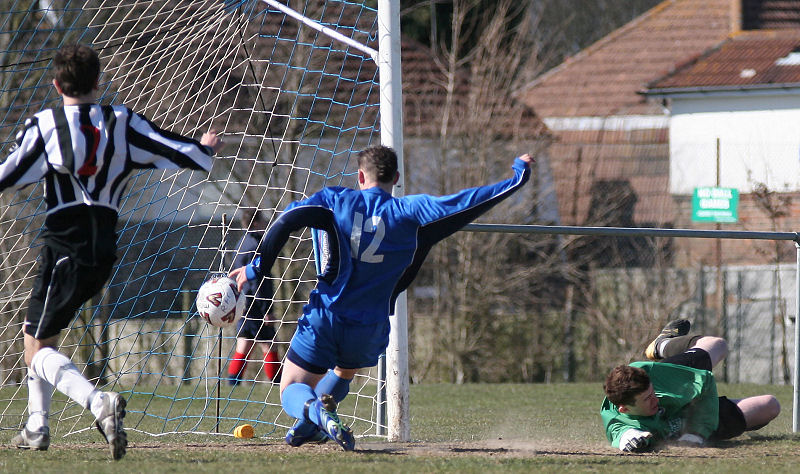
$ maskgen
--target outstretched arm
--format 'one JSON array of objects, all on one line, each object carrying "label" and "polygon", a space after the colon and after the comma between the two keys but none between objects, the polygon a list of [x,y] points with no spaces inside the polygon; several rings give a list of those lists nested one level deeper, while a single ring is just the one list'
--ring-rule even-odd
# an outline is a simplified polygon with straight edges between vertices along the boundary
[{"label": "outstretched arm", "polygon": [[452,195],[437,197],[424,195],[408,196],[404,201],[417,218],[427,236],[437,242],[457,231],[477,218],[521,188],[526,183],[530,176],[530,164],[533,160],[530,155],[524,154],[514,160],[512,167],[515,176],[497,183],[466,189]]},{"label": "outstretched arm", "polygon": [[283,247],[293,232],[306,227],[321,229],[332,235],[336,235],[333,214],[331,210],[323,206],[318,205],[294,203],[272,224],[262,240],[255,258],[249,265],[235,269],[228,275],[236,280],[240,291],[246,281],[254,280],[264,275],[268,274]]},{"label": "outstretched arm", "polygon": [[136,168],[150,168],[171,169],[184,168],[207,171],[211,169],[213,152],[223,144],[213,131],[207,132],[201,139],[203,143],[192,138],[187,137],[160,128],[144,116],[127,109],[129,116],[127,136],[132,165]]},{"label": "outstretched arm", "polygon": [[10,187],[20,188],[38,181],[44,177],[49,170],[45,152],[45,143],[37,126],[37,119],[34,117],[26,120],[25,129],[18,133],[11,155],[0,165],[0,191]]}]

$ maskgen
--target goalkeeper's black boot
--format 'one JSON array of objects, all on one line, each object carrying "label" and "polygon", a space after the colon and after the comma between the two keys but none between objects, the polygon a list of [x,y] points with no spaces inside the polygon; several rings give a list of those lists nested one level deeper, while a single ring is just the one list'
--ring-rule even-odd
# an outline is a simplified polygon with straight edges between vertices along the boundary
[{"label": "goalkeeper's black boot", "polygon": [[687,335],[691,327],[690,321],[685,319],[679,319],[677,320],[671,321],[664,327],[656,338],[649,344],[644,353],[647,359],[657,361],[655,360],[660,360],[664,357],[659,352],[658,346],[666,339]]}]

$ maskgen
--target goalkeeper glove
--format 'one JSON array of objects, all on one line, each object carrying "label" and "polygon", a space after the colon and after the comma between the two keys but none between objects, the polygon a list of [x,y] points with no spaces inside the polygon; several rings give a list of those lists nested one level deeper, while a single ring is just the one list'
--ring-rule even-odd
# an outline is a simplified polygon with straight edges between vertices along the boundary
[{"label": "goalkeeper glove", "polygon": [[643,452],[649,449],[653,437],[652,433],[631,428],[624,432],[620,438],[619,449],[624,452]]},{"label": "goalkeeper glove", "polygon": [[677,441],[680,445],[694,447],[699,447],[705,445],[705,440],[700,436],[695,434],[687,433],[677,439]]}]

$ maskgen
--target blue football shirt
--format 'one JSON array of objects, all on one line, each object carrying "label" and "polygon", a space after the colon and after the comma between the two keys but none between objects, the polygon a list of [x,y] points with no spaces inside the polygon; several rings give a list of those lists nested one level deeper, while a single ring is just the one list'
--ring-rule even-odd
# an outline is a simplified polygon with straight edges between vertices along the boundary
[{"label": "blue football shirt", "polygon": [[530,173],[527,163],[517,158],[513,163],[514,176],[498,183],[464,190],[448,196],[412,195],[396,198],[378,187],[361,190],[339,187],[327,187],[304,200],[292,202],[269,229],[259,249],[259,255],[248,268],[248,278],[252,279],[268,272],[291,233],[306,226],[323,232],[326,250],[324,268],[320,266],[317,286],[309,296],[309,305],[322,306],[338,317],[361,324],[371,324],[385,319],[393,312],[395,299],[413,280],[432,246],[463,227],[515,192],[528,180]]}]

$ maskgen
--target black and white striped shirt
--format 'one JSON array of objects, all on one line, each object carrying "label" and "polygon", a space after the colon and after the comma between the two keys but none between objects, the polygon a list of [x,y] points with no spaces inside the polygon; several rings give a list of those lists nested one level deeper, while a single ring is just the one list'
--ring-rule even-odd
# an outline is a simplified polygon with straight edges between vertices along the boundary
[{"label": "black and white striped shirt", "polygon": [[16,140],[17,147],[0,166],[0,191],[12,187],[22,187],[45,179],[45,196],[48,214],[75,205],[105,206],[117,211],[121,197],[133,170],[151,168],[169,169],[186,168],[207,171],[211,169],[213,150],[192,139],[160,129],[144,117],[123,106],[102,106],[95,104],[81,104],[43,110],[26,121]]}]

